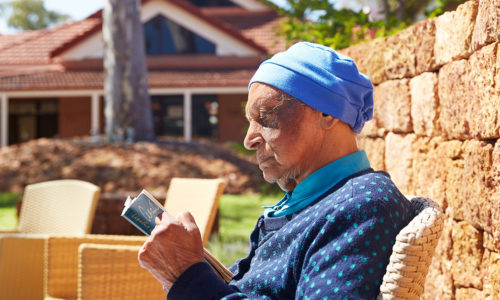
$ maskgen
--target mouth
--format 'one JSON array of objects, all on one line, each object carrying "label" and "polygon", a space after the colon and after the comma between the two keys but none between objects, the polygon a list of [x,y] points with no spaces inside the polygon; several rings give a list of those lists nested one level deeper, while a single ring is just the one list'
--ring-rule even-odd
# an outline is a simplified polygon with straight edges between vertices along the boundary
[{"label": "mouth", "polygon": [[258,157],[258,161],[259,165],[260,165],[273,158],[271,157],[273,156],[261,156],[263,157]]}]

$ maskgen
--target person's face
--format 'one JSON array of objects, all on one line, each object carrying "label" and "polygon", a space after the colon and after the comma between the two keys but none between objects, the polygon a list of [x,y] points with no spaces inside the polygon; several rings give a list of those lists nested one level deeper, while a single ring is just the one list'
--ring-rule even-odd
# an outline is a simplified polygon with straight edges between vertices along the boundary
[{"label": "person's face", "polygon": [[246,107],[246,116],[249,122],[249,127],[244,142],[245,147],[250,150],[256,150],[257,159],[265,180],[272,183],[277,183],[283,190],[291,191],[297,184],[311,173],[310,167],[313,159],[315,147],[321,146],[318,142],[321,134],[318,130],[319,123],[317,119],[320,113],[297,100],[290,100],[290,96],[273,87],[259,83],[253,83],[250,89],[248,101]]}]

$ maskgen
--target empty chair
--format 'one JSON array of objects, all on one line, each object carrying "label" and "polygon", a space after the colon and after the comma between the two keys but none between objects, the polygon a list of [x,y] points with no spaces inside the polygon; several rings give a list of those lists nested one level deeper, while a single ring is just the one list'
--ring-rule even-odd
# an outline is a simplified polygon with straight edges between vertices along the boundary
[{"label": "empty chair", "polygon": [[174,215],[182,211],[189,211],[193,216],[200,230],[204,247],[209,239],[218,208],[219,200],[225,187],[225,181],[221,179],[176,178],[173,178],[170,183],[166,198],[165,207],[168,212]]},{"label": "empty chair", "polygon": [[4,233],[0,232],[0,300],[7,299],[24,299],[35,300],[43,298],[43,275],[44,243],[48,234],[62,234],[83,235],[90,232],[97,202],[100,194],[100,188],[90,183],[78,180],[54,180],[26,186],[21,209],[18,228],[15,232]]}]

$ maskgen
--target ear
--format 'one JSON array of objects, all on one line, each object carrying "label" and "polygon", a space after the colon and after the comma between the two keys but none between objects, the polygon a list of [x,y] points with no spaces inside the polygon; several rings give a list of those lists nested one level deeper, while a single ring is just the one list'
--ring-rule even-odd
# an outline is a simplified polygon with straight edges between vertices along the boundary
[{"label": "ear", "polygon": [[323,113],[320,112],[320,124],[323,129],[327,130],[333,128],[340,120],[334,117],[327,114]]}]

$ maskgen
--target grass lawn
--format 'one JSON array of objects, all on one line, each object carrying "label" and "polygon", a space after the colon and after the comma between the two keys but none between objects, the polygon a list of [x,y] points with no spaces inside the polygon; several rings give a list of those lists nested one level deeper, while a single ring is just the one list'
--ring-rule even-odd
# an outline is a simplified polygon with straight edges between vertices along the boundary
[{"label": "grass lawn", "polygon": [[[246,256],[249,248],[249,236],[255,224],[258,217],[263,211],[262,206],[267,205],[272,205],[280,200],[281,195],[277,194],[272,196],[250,195],[222,195],[220,202],[219,229],[219,234],[212,237],[207,247],[209,251],[222,261],[226,265],[230,265],[238,259]],[[15,229],[17,225],[17,221],[15,204],[17,200],[18,196],[13,194],[0,194],[0,229]]]},{"label": "grass lawn", "polygon": [[224,264],[228,266],[232,264],[238,259],[246,256],[249,249],[249,236],[255,225],[258,218],[263,212],[262,206],[275,204],[281,199],[281,195],[264,196],[258,195],[223,195],[220,201],[219,224],[219,235],[212,236],[207,246],[208,250]]},{"label": "grass lawn", "polygon": [[15,229],[17,225],[16,206],[17,199],[19,198],[19,195],[14,194],[10,193],[0,193],[0,229],[5,229],[9,230],[11,229]]}]

